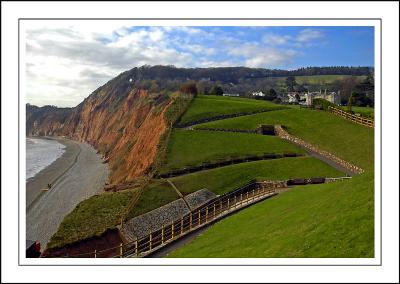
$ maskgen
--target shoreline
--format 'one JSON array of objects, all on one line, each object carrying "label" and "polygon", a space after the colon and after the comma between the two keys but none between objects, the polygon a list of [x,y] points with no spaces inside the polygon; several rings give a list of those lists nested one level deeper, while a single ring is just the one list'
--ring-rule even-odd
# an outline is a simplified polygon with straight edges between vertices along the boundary
[{"label": "shoreline", "polygon": [[[65,152],[51,164],[38,173],[33,177],[26,180],[26,239],[39,240],[44,250],[46,245],[61,223],[65,216],[71,212],[79,202],[94,195],[102,193],[109,176],[108,164],[104,164],[100,156],[93,147],[86,143],[83,143],[60,137],[34,137],[32,138],[55,140],[65,146]],[[48,182],[53,186],[48,190],[42,190],[47,188]]]},{"label": "shoreline", "polygon": [[49,165],[43,169],[34,176],[26,180],[26,205],[27,211],[31,207],[36,200],[45,192],[41,190],[47,188],[48,183],[54,185],[57,180],[75,163],[78,156],[80,152],[80,148],[77,142],[71,140],[59,138],[45,137],[26,137],[28,138],[50,140],[54,140],[65,146],[63,154],[53,162]]}]

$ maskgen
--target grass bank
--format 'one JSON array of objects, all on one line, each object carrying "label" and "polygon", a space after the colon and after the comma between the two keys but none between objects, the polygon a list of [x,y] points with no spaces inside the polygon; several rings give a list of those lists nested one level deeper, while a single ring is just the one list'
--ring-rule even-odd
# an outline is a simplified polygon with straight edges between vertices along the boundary
[{"label": "grass bank", "polygon": [[365,169],[372,169],[374,162],[373,150],[374,148],[374,129],[362,126],[327,112],[321,111],[302,109],[287,109],[257,114],[201,124],[197,127],[236,129],[255,129],[261,124],[280,124],[285,126],[290,133],[301,138],[307,142],[311,143]]},{"label": "grass bank", "polygon": [[287,152],[298,153],[305,153],[302,149],[279,138],[274,136],[270,136],[251,134],[223,132],[209,131],[200,131],[174,130],[170,138],[170,142],[168,146],[166,163],[161,170],[161,174],[171,170],[191,166],[196,166],[200,165],[204,162],[215,162],[220,159],[224,159],[236,157],[244,157],[248,155],[256,155],[266,153],[283,153]]},{"label": "grass bank", "polygon": [[171,179],[180,191],[185,195],[200,189],[206,188],[218,195],[228,192],[249,182],[254,179],[265,180],[281,180],[293,178],[328,177],[334,177],[343,176],[343,174],[324,163],[312,157],[298,157],[296,158],[285,158],[273,160],[258,161],[239,164],[199,172],[177,177]]},{"label": "grass bank", "polygon": [[168,257],[251,257],[291,258],[302,257],[373,257],[374,239],[374,219],[373,180],[373,173],[362,177],[358,176],[349,181],[338,183],[301,186],[270,199],[250,207],[234,215],[215,224],[207,231],[188,244],[171,253]]},{"label": "grass bank", "polygon": [[72,212],[67,215],[62,222],[57,231],[52,237],[47,245],[47,248],[56,248],[88,238],[101,235],[108,229],[114,228],[120,223],[120,219],[125,209],[133,195],[137,193],[135,189],[129,189],[121,192],[105,193],[93,196],[79,203]]},{"label": "grass bank", "polygon": [[194,121],[202,119],[214,117],[220,115],[228,115],[238,113],[242,113],[259,111],[268,110],[273,110],[285,108],[284,106],[277,105],[267,101],[256,100],[252,99],[230,97],[203,95],[198,95],[193,101],[190,107],[184,114],[181,119],[179,123],[183,124]]}]

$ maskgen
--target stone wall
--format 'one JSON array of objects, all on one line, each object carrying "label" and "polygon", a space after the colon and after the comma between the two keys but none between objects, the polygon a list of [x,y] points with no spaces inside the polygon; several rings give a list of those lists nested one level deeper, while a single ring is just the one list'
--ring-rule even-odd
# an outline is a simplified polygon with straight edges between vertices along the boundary
[{"label": "stone wall", "polygon": [[[184,197],[186,201],[179,199],[146,213],[128,220],[122,227],[119,227],[120,233],[125,241],[130,242],[147,235],[151,232],[160,229],[162,225],[166,225],[190,213],[190,211],[199,207],[217,197],[215,194],[205,189],[201,189]],[[189,209],[187,204],[191,207]]]}]

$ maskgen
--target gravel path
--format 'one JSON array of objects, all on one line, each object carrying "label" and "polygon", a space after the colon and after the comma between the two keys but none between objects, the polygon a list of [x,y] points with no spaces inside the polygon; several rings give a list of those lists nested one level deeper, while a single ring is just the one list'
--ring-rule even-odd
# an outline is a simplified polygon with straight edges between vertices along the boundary
[{"label": "gravel path", "polygon": [[[73,210],[79,202],[89,197],[102,192],[108,177],[108,165],[102,163],[100,156],[96,154],[96,150],[89,145],[68,140],[59,140],[59,142],[67,146],[66,152],[57,160],[27,183],[26,218],[26,235],[27,239],[36,240],[40,240],[43,250],[50,238],[56,231],[65,216]],[[52,183],[52,188],[47,191],[41,191],[47,183]]]}]

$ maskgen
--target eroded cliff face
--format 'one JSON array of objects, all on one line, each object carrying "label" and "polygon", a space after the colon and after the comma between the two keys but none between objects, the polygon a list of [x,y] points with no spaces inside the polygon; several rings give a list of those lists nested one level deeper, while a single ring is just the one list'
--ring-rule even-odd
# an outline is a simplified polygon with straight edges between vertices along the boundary
[{"label": "eroded cliff face", "polygon": [[165,113],[172,100],[166,95],[151,95],[145,90],[136,88],[129,80],[129,74],[123,73],[96,91],[75,108],[67,109],[60,109],[48,107],[45,109],[27,105],[27,136],[64,136],[79,141],[89,143],[101,152],[109,163],[111,184],[129,181],[148,173],[156,157],[158,144],[167,127],[165,120]]}]

